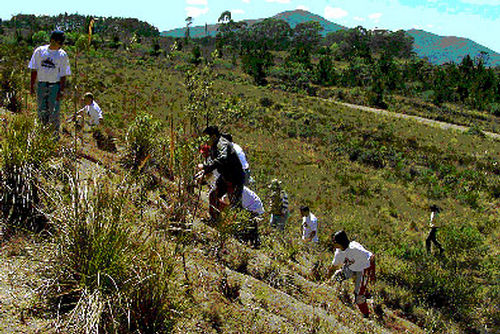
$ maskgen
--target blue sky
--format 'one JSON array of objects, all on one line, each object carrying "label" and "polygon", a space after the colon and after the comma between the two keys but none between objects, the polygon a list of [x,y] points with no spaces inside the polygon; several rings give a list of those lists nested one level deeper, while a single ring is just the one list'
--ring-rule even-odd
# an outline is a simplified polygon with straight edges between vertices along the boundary
[{"label": "blue sky", "polygon": [[134,17],[152,24],[162,31],[184,26],[186,16],[194,17],[194,25],[215,24],[221,12],[230,9],[235,20],[270,17],[282,11],[300,8],[322,16],[331,21],[348,27],[363,26],[367,28],[379,27],[392,30],[418,28],[443,36],[453,36],[469,38],[495,51],[500,53],[500,0],[328,0],[235,0],[231,1],[213,0],[141,0],[137,2],[124,0],[46,1],[19,0],[13,1],[4,0],[0,6],[0,17],[5,20],[18,13],[31,14],[43,14],[76,13],[100,16]]}]

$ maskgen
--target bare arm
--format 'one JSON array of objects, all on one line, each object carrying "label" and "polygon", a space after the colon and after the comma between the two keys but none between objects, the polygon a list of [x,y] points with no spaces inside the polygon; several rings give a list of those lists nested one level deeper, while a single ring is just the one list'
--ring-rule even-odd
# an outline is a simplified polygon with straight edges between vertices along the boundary
[{"label": "bare arm", "polygon": [[36,81],[37,77],[37,70],[32,70],[31,72],[30,89],[30,94],[34,94],[35,90],[34,86],[35,86]]}]

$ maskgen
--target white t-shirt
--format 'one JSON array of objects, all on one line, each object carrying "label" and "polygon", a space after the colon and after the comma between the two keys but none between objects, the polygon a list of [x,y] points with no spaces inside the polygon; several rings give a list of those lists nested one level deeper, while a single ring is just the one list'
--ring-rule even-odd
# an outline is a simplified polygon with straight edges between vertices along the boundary
[{"label": "white t-shirt", "polygon": [[302,239],[304,240],[308,239],[310,235],[314,230],[315,234],[312,240],[314,242],[318,242],[318,233],[317,229],[318,229],[317,219],[311,212],[308,216],[304,217],[303,218],[302,226],[303,228],[303,234]]},{"label": "white t-shirt", "polygon": [[49,44],[36,48],[29,63],[28,68],[37,71],[37,78],[39,82],[44,82],[55,83],[59,82],[61,77],[72,75],[71,74],[69,58],[66,52],[62,49],[56,50],[49,50]]},{"label": "white t-shirt", "polygon": [[243,170],[247,169],[249,168],[249,164],[246,159],[245,153],[244,153],[242,148],[237,144],[233,142],[232,144],[234,149],[237,154],[242,166]]},{"label": "white t-shirt", "polygon": [[98,125],[103,118],[102,113],[102,111],[98,104],[94,101],[89,105],[87,105],[81,110],[83,111],[87,114],[89,123],[92,125]]},{"label": "white t-shirt", "polygon": [[345,264],[350,270],[358,272],[362,271],[370,266],[370,262],[369,260],[372,255],[372,253],[364,248],[362,245],[355,241],[351,241],[348,247],[343,252],[340,248],[336,250],[332,264],[334,266],[339,266]]},{"label": "white t-shirt", "polygon": [[243,208],[253,213],[259,214],[259,215],[264,213],[264,210],[262,202],[256,193],[251,190],[245,186],[244,185],[242,196],[242,204]]}]

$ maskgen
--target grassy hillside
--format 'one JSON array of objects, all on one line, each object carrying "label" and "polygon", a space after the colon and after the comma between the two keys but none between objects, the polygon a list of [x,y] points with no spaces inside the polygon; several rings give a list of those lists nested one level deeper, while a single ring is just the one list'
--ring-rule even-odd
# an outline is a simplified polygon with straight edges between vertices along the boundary
[{"label": "grassy hillside", "polygon": [[[476,332],[485,327],[492,332],[499,327],[498,309],[499,165],[500,144],[475,132],[457,133],[406,120],[361,113],[323,99],[253,85],[251,79],[226,59],[208,58],[209,65],[193,66],[189,52],[173,51],[166,57],[153,57],[130,50],[93,50],[80,53],[77,70],[72,78],[70,95],[76,98],[86,91],[93,91],[106,116],[102,131],[116,138],[118,154],[100,150],[88,132],[73,152],[73,139],[66,134],[54,148],[48,134],[34,124],[34,97],[23,99],[23,115],[6,114],[1,137],[2,223],[7,236],[24,235],[27,221],[31,230],[44,229],[41,243],[52,245],[42,257],[49,265],[38,273],[45,281],[37,303],[64,332],[88,332],[263,333],[363,333]],[[268,227],[268,216],[260,223],[261,245],[257,250],[237,240],[247,223],[242,213],[228,211],[216,226],[207,226],[199,219],[206,216],[206,204],[190,186],[199,159],[197,129],[202,128],[206,118],[232,134],[248,155],[255,183],[252,187],[263,200],[268,196],[267,183],[276,176],[282,180],[290,198],[292,213],[283,235]],[[374,287],[373,320],[363,320],[352,304],[352,284],[325,285],[327,268],[333,257],[329,235],[341,228],[377,255],[379,278]],[[320,220],[320,246],[314,250],[301,242],[298,206],[307,203]],[[424,247],[430,203],[437,203],[444,208],[438,237],[445,249],[445,255],[427,254]],[[23,60],[30,56],[19,51],[15,75],[28,79]],[[14,201],[5,196],[8,182],[21,182]],[[63,101],[63,118],[70,117],[76,105],[72,98]],[[24,171],[19,179],[8,178],[20,170]],[[74,48],[67,49],[75,61]],[[71,123],[63,126],[71,134]],[[33,220],[33,207],[39,215]]]}]

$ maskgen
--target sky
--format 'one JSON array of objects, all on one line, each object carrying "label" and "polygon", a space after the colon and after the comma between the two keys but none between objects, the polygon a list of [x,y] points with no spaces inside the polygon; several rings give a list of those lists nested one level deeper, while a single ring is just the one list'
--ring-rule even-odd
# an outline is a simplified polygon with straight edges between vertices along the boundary
[{"label": "sky", "polygon": [[361,25],[366,28],[371,29],[376,27],[395,31],[401,29],[420,29],[443,36],[454,36],[468,38],[500,54],[500,0],[330,0],[234,0],[230,1],[214,0],[141,0],[137,2],[124,0],[98,0],[70,1],[52,0],[47,2],[28,0],[13,1],[3,0],[0,6],[0,19],[7,20],[17,14],[55,15],[66,12],[70,14],[75,13],[86,15],[124,17],[134,17],[154,25],[161,31],[183,27],[188,16],[193,17],[193,25],[215,24],[222,11],[230,10],[234,20],[253,19],[270,17],[287,10],[304,9],[338,24],[351,28]]}]

